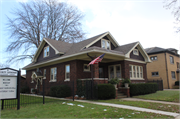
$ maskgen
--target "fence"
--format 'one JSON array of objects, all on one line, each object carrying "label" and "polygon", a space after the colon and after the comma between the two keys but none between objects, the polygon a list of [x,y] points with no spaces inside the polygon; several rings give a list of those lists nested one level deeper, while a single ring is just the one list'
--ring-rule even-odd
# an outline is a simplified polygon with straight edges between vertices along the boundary
[{"label": "fence", "polygon": [[148,83],[157,83],[158,85],[158,90],[163,90],[163,80],[161,79],[155,79],[157,80],[153,79],[148,79]]},{"label": "fence", "polygon": [[[40,82],[38,82],[37,89],[34,90],[35,94],[30,93],[30,89],[25,86],[26,87],[20,87],[19,90],[20,90],[19,94],[20,100],[16,99],[7,100],[3,100],[0,102],[4,105],[2,105],[2,109],[7,108],[16,108],[19,100],[20,106],[24,106],[33,104],[42,103],[40,104],[50,102],[59,101],[58,97],[59,98],[63,98],[72,99],[73,102],[75,97],[76,100],[78,98],[76,97],[75,96],[76,93],[80,98],[91,99],[97,99],[98,95],[97,92],[97,85],[96,83],[91,81],[92,80],[74,81],[69,81],[63,82],[65,81],[54,82],[48,83],[47,81],[43,80],[42,86]],[[52,97],[57,97],[55,98]]]}]

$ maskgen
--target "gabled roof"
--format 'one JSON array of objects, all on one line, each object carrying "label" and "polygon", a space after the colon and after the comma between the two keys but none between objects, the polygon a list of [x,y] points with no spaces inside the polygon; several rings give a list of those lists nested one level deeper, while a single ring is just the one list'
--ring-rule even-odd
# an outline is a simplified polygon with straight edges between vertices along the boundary
[{"label": "gabled roof", "polygon": [[133,43],[127,44],[120,46],[119,46],[113,50],[124,52],[122,53],[126,54],[139,42],[135,42]]}]

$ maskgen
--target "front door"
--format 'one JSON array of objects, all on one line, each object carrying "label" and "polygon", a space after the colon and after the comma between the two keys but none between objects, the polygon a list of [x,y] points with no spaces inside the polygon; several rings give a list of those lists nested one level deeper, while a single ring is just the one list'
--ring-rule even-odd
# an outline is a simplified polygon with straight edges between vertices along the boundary
[{"label": "front door", "polygon": [[118,65],[113,65],[109,66],[109,79],[115,78],[119,78],[120,80],[121,76],[121,65],[120,64]]},{"label": "front door", "polygon": [[104,78],[104,74],[103,67],[99,67],[99,78]]}]

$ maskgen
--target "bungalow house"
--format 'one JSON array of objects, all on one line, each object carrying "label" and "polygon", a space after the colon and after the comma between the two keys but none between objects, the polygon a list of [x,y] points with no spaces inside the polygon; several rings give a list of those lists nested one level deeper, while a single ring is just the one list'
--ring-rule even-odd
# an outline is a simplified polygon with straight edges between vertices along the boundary
[{"label": "bungalow house", "polygon": [[152,63],[148,63],[147,66],[147,74],[148,80],[153,80],[162,79],[163,81],[163,88],[166,89],[172,89],[175,84],[176,83],[174,82],[179,80],[180,64],[179,65],[180,61],[179,55],[180,56],[177,52],[179,50],[173,49],[175,48],[170,48],[166,49],[158,47],[153,47],[145,49],[145,50],[149,56],[150,60],[151,58]]},{"label": "bungalow house", "polygon": [[44,79],[48,84],[57,83],[61,81],[66,82],[75,81],[78,79],[91,79],[91,68],[87,66],[91,60],[90,56],[91,57],[95,58],[99,56],[104,53],[106,53],[102,61],[98,64],[94,64],[93,68],[94,72],[93,71],[94,81],[99,82],[106,80],[107,81],[111,79],[116,77],[120,79],[123,78],[129,78],[133,82],[147,82],[146,63],[151,62],[147,54],[140,43],[136,42],[120,46],[118,43],[110,33],[111,32],[106,32],[101,34],[77,43],[70,43],[44,38],[43,39],[34,56],[31,63],[23,68],[26,72],[26,79],[29,87],[34,89],[36,84],[35,79],[39,79],[40,83]]}]

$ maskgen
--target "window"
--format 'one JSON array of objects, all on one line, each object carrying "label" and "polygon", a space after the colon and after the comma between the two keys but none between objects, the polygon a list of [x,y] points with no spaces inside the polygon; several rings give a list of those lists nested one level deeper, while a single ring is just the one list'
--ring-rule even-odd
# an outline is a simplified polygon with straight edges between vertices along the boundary
[{"label": "window", "polygon": [[180,63],[178,61],[177,63],[177,67],[179,70],[180,66]]},{"label": "window", "polygon": [[111,41],[107,40],[102,39],[101,42],[101,46],[102,48],[110,50],[111,49],[110,42]]},{"label": "window", "polygon": [[65,68],[65,81],[70,81],[70,65],[66,65]]},{"label": "window", "polygon": [[170,57],[170,63],[173,64],[174,64],[174,59],[171,55]]},{"label": "window", "polygon": [[118,63],[118,65],[113,65],[109,66],[109,79],[116,78],[121,78],[121,67]]},{"label": "window", "polygon": [[149,58],[152,60],[152,61],[157,60],[157,56],[153,56]]},{"label": "window", "polygon": [[176,79],[175,74],[175,72],[173,71],[171,71],[172,79]]},{"label": "window", "polygon": [[159,73],[157,72],[152,72],[152,76],[159,76]]},{"label": "window", "polygon": [[138,49],[134,49],[133,52],[134,55],[139,55]]},{"label": "window", "polygon": [[45,79],[46,77],[46,69],[44,69],[43,76]]},{"label": "window", "polygon": [[44,57],[48,57],[49,55],[49,46],[48,46],[44,48]]},{"label": "window", "polygon": [[141,66],[130,65],[129,67],[130,79],[143,79],[143,67]]},{"label": "window", "polygon": [[55,82],[57,79],[57,68],[51,68],[50,78],[50,82]]},{"label": "window", "polygon": [[83,69],[84,67],[84,71],[90,71],[90,66],[86,66],[89,64],[84,64]]}]

